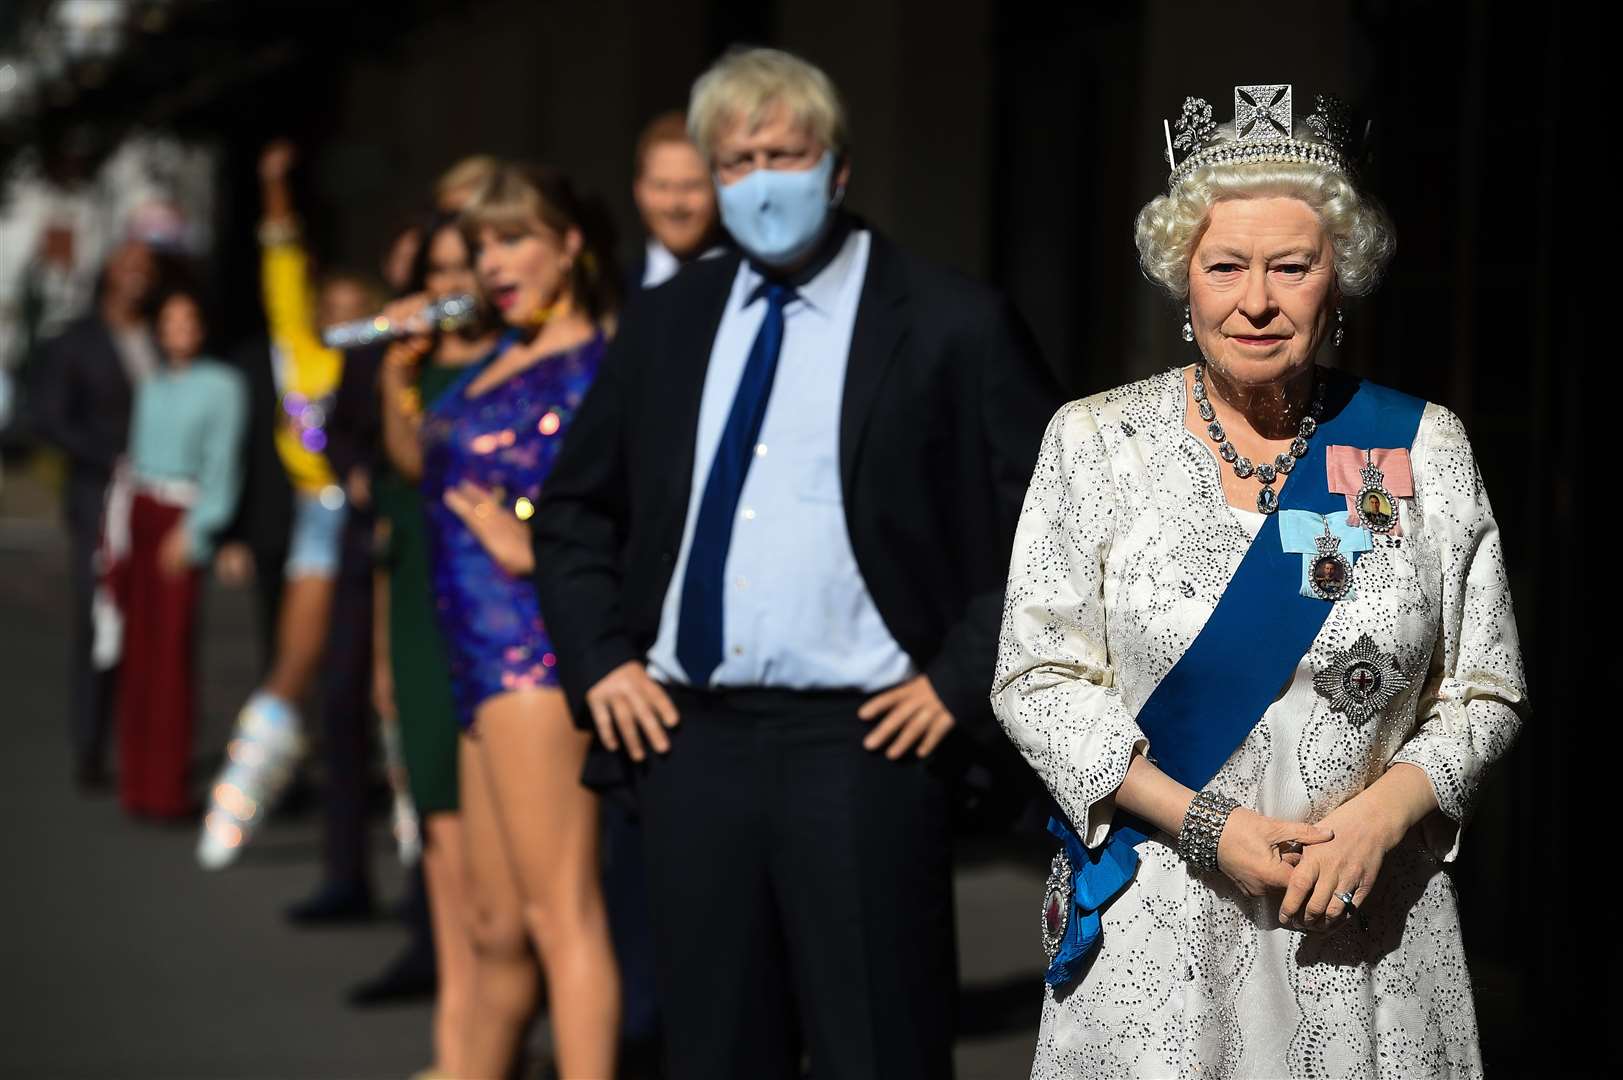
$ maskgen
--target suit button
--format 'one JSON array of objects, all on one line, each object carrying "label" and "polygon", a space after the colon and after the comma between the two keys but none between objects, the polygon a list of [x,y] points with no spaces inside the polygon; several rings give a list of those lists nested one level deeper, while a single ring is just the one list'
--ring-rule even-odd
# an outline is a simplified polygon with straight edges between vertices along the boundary
[{"label": "suit button", "polygon": [[674,560],[674,555],[670,550],[665,550],[660,552],[660,559],[663,564],[670,565]]}]

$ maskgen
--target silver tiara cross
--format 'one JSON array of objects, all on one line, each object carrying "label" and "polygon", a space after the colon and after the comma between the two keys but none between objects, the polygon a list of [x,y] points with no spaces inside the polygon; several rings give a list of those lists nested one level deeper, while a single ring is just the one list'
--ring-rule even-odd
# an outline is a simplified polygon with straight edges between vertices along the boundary
[{"label": "silver tiara cross", "polygon": [[1211,105],[1201,98],[1186,98],[1176,124],[1164,125],[1166,137],[1165,155],[1171,172],[1170,186],[1176,187],[1202,166],[1254,162],[1292,162],[1318,164],[1343,173],[1348,170],[1349,128],[1345,106],[1331,95],[1315,95],[1313,111],[1298,126],[1293,110],[1293,88],[1291,84],[1253,84],[1234,87],[1234,117],[1231,124],[1219,125],[1213,118]]},{"label": "silver tiara cross", "polygon": [[1289,139],[1292,133],[1291,84],[1276,85],[1241,86],[1234,88],[1234,123],[1238,139],[1243,142],[1261,141],[1281,137]]}]

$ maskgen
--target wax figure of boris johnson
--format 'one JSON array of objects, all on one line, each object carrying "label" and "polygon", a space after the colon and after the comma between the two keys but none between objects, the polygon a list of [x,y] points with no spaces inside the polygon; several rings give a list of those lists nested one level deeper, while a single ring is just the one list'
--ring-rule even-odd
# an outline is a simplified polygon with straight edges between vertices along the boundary
[{"label": "wax figure of boris johnson", "polygon": [[731,52],[695,82],[688,125],[715,178],[723,222],[742,250],[696,264],[633,304],[572,429],[533,520],[538,584],[566,690],[607,749],[626,754],[641,807],[670,1074],[675,1078],[796,1078],[804,1051],[818,1078],[949,1077],[955,971],[946,788],[938,763],[943,741],[991,729],[987,700],[1013,530],[1042,431],[1061,397],[1013,309],[992,290],[908,253],[841,208],[852,169],[841,100],[822,71],[782,51]]}]

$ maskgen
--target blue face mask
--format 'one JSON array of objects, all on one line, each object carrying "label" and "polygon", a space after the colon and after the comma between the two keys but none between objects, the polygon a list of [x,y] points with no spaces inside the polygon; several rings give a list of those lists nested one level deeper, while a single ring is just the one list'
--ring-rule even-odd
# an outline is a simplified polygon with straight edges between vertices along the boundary
[{"label": "blue face mask", "polygon": [[720,216],[729,233],[750,256],[770,266],[789,265],[809,252],[821,237],[836,201],[830,198],[829,186],[836,162],[832,151],[827,151],[812,169],[799,171],[758,169],[729,185],[717,186]]}]

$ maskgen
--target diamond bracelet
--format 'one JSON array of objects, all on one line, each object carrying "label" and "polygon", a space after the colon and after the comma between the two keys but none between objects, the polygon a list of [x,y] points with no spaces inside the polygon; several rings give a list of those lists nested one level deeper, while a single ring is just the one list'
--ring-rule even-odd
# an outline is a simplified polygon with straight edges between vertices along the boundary
[{"label": "diamond bracelet", "polygon": [[1177,847],[1179,854],[1198,871],[1210,872],[1218,870],[1218,847],[1220,838],[1229,816],[1239,805],[1238,801],[1217,791],[1204,790],[1196,794],[1188,807],[1178,836]]}]

